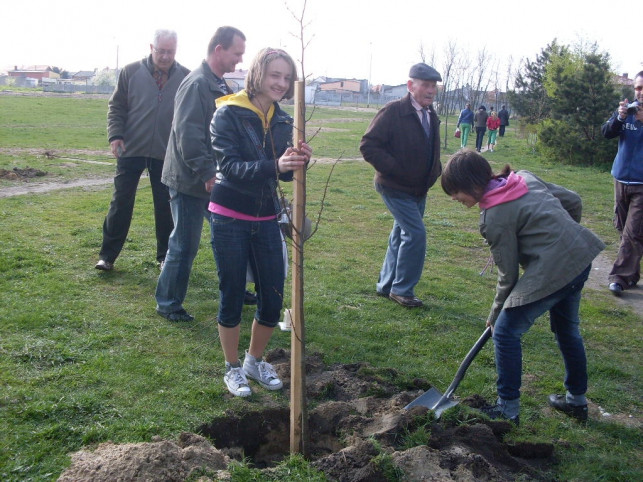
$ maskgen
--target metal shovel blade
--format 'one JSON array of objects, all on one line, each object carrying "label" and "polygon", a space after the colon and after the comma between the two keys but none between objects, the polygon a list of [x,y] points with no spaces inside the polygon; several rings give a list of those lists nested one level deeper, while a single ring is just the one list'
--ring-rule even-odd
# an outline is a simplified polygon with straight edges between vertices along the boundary
[{"label": "metal shovel blade", "polygon": [[436,418],[439,418],[442,412],[460,403],[451,398],[471,363],[475,357],[491,336],[491,327],[487,327],[483,333],[466,356],[459,368],[454,379],[444,394],[434,388],[428,390],[420,396],[408,404],[405,408],[406,410],[415,406],[424,406],[435,412]]},{"label": "metal shovel blade", "polygon": [[415,406],[424,406],[435,412],[436,418],[439,418],[442,412],[460,403],[446,397],[439,391],[435,388],[431,388],[419,397],[414,400],[405,407],[405,409],[409,409]]}]

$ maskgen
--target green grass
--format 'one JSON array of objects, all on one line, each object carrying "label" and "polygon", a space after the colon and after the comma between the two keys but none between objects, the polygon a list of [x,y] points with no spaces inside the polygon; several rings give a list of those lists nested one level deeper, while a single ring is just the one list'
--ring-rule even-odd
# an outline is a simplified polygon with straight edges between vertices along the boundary
[{"label": "green grass", "polygon": [[[155,314],[154,290],[158,273],[154,260],[153,209],[148,182],[141,183],[129,238],[113,272],[105,273],[93,269],[101,242],[101,227],[111,196],[111,188],[77,189],[0,199],[0,458],[0,480],[55,480],[70,462],[68,453],[108,440],[118,443],[148,441],[154,436],[173,438],[233,409],[262,410],[259,397],[229,400],[223,384],[223,362],[215,319],[218,300],[217,278],[206,226],[185,305],[197,318],[190,324],[170,324]],[[378,368],[396,368],[401,390],[415,377],[423,377],[443,391],[448,386],[465,354],[481,333],[494,295],[495,275],[479,276],[489,254],[477,230],[478,213],[450,200],[437,186],[430,191],[425,220],[428,232],[425,272],[416,290],[427,306],[410,311],[376,296],[375,285],[393,219],[372,187],[373,168],[362,160],[338,163],[330,182],[318,232],[305,246],[305,314],[308,352],[322,351],[328,363],[368,362]],[[592,420],[584,428],[544,407],[547,394],[562,391],[563,366],[545,318],[540,319],[524,339],[523,411],[520,428],[510,434],[511,439],[555,443],[557,463],[551,477],[560,480],[641,480],[641,431],[604,420]],[[582,328],[587,345],[590,380],[588,397],[611,413],[640,415],[642,391],[640,377],[641,316],[616,304],[608,292],[585,289],[581,308]],[[35,149],[107,149],[104,129],[106,100],[42,98],[0,96],[0,147],[27,147]],[[572,188],[584,196],[584,222],[613,248],[618,236],[611,224],[612,184],[608,171],[555,165],[541,161],[511,128],[490,157],[497,170],[506,162]],[[334,128],[320,131],[312,141],[316,157],[358,157],[358,141],[373,112],[317,108],[308,124]],[[479,354],[459,388],[458,395],[480,394],[492,401],[495,393],[495,368],[490,345]],[[308,214],[316,219],[331,166],[319,163],[308,171]],[[296,458],[280,469],[289,474],[295,465],[303,480],[320,480]],[[241,347],[247,346],[253,309],[244,308]],[[268,348],[289,347],[290,335],[276,331]],[[241,465],[234,480],[260,480],[255,472]],[[456,148],[456,139],[449,139],[443,160]],[[283,394],[272,394],[276,403],[289,404]]]}]

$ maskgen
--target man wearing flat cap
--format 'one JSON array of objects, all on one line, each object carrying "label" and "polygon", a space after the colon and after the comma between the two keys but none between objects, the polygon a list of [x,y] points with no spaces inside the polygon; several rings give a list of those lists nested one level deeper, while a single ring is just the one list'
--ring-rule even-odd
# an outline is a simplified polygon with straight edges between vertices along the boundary
[{"label": "man wearing flat cap", "polygon": [[383,107],[375,116],[360,143],[360,150],[363,156],[376,170],[374,184],[394,218],[394,223],[389,238],[387,251],[376,287],[377,293],[409,308],[422,306],[423,302],[415,296],[414,290],[422,274],[426,250],[426,230],[423,220],[428,189],[435,183],[441,172],[439,129],[439,120],[432,105],[437,92],[437,82],[442,80],[440,74],[433,68],[423,63],[411,66],[407,83],[408,95]]}]

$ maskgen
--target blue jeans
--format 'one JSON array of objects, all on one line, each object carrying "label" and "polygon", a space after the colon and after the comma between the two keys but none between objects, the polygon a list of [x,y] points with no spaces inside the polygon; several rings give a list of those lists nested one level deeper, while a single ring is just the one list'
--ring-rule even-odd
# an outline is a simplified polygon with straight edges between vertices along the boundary
[{"label": "blue jeans", "polygon": [[170,204],[175,227],[170,236],[168,249],[164,265],[159,277],[156,290],[157,311],[164,313],[172,313],[184,309],[182,305],[186,295],[193,262],[198,252],[204,220],[207,215],[208,200],[181,193],[173,189],[169,189],[170,197]]},{"label": "blue jeans", "polygon": [[426,196],[418,197],[376,184],[376,188],[382,197],[385,204],[394,217],[394,223],[390,236],[387,250],[376,288],[378,292],[385,294],[391,293],[402,296],[414,296],[414,289],[422,274],[426,251],[426,230],[423,220],[426,202]]},{"label": "blue jeans", "polygon": [[565,386],[572,395],[584,395],[587,389],[587,367],[585,350],[583,340],[579,330],[579,307],[582,289],[591,269],[591,264],[583,272],[563,288],[544,298],[526,305],[502,310],[494,326],[493,338],[495,346],[495,355],[498,378],[497,383],[498,397],[507,401],[519,399],[520,395],[522,364],[521,338],[539,316],[548,311],[550,315],[550,327],[555,336],[565,364]]},{"label": "blue jeans", "polygon": [[163,160],[146,157],[122,157],[117,160],[116,174],[114,178],[114,190],[108,213],[103,224],[103,240],[100,252],[99,258],[113,263],[119,255],[125,243],[131,223],[138,184],[143,171],[147,168],[151,185],[154,208],[155,226],[157,246],[156,259],[161,262],[165,257],[168,245],[168,239],[173,227],[171,210],[170,210],[168,189],[161,181],[161,175],[163,167]]},{"label": "blue jeans", "polygon": [[285,276],[283,256],[283,243],[277,220],[261,221],[244,221],[210,212],[211,241],[214,258],[216,262],[219,278],[220,301],[217,320],[220,325],[229,328],[237,326],[241,320],[245,291],[247,267],[249,266],[253,274],[257,296],[257,304],[255,318],[259,324],[269,327],[275,327],[279,320],[283,302],[283,292]]}]

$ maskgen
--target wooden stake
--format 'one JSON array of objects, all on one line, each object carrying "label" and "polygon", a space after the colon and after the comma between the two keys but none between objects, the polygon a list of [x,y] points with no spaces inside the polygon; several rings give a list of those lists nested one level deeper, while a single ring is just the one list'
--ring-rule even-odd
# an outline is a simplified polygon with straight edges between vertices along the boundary
[{"label": "wooden stake", "polygon": [[[291,316],[292,320],[291,343],[291,399],[290,422],[290,450],[291,454],[299,453],[307,456],[308,439],[305,385],[305,329],[303,304],[304,294],[303,251],[304,244],[303,233],[306,197],[306,169],[295,171],[294,176],[293,212],[292,217],[293,226],[292,233],[292,299]],[[305,140],[305,81],[296,81],[295,85],[294,98],[294,127],[293,142],[296,147],[300,140]]]}]

